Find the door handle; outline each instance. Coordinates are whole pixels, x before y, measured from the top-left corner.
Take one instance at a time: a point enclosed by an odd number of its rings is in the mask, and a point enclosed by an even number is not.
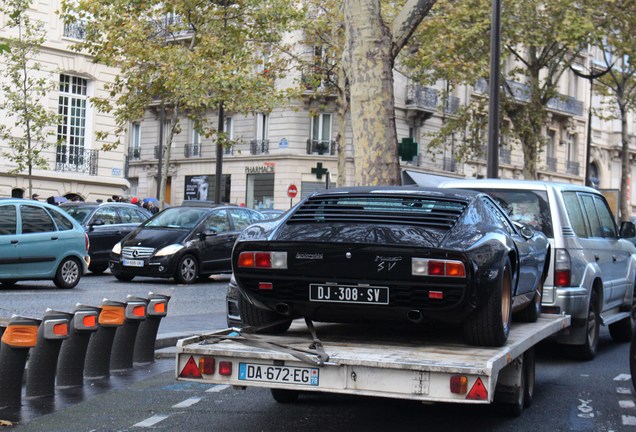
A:
[[[11,244],[17,244],[20,242],[17,240],[11,240]]]
[[[52,238],[51,236],[51,240],[58,240],[58,237],[57,236],[53,236]]]
[[[599,261],[600,258],[599,255],[595,254],[595,256],[594,256],[596,261]]]
[[[612,259],[614,263],[615,261],[616,263],[617,259],[616,255],[612,255]]]

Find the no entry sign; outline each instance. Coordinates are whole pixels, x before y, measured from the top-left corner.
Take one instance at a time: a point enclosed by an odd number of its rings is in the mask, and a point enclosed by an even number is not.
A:
[[[298,190],[295,184],[291,184],[288,186],[287,193],[288,197],[290,198],[294,198],[297,196]]]

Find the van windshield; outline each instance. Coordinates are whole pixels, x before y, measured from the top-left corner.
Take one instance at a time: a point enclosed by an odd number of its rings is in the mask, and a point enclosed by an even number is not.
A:
[[[526,224],[542,232],[549,238],[553,238],[553,228],[547,194],[545,191],[537,190],[512,190],[490,189],[475,189],[488,194],[493,197],[508,214],[511,220]]]

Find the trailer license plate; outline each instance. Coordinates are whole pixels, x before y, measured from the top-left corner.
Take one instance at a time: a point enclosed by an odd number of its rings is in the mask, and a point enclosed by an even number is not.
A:
[[[372,304],[388,304],[388,287],[368,286],[330,285],[332,284],[310,284],[310,288],[309,297],[310,301],[323,302],[353,303]]]
[[[267,365],[263,364],[243,363],[239,363],[239,380],[248,381],[255,381],[279,383],[300,384],[305,385],[318,386],[319,380],[319,369],[315,368],[288,366]]]
[[[122,263],[124,266],[135,267],[143,267],[144,265],[144,261],[142,260],[136,260],[124,259],[123,258]]]

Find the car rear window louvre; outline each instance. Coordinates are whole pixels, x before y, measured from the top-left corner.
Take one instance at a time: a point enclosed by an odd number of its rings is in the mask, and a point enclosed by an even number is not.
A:
[[[308,199],[301,207],[297,209],[288,221],[289,224],[300,223],[319,223],[323,222],[360,224],[358,223],[381,224],[413,225],[448,230],[454,225],[467,206],[467,202],[457,199],[445,199],[403,195],[347,195],[340,196],[319,196]]]
[[[572,228],[572,227],[567,226],[563,226],[562,229],[562,236],[566,236],[570,237],[575,236],[575,234]]]

